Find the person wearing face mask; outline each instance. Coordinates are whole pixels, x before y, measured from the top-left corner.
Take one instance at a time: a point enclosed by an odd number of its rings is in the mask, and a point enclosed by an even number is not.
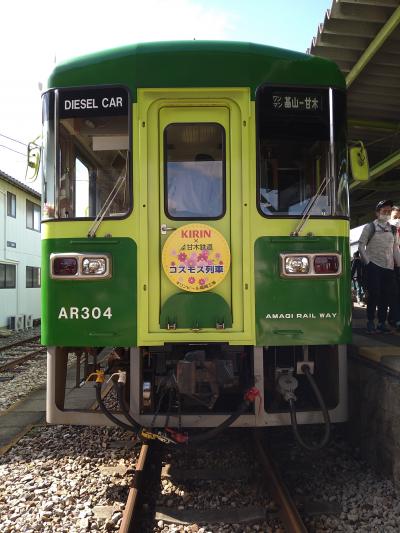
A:
[[[397,231],[400,235],[400,207],[399,207],[395,205],[392,207],[391,214],[391,218],[389,221],[389,223],[397,228]]]
[[[387,312],[389,305],[393,311],[393,321],[396,327],[400,332],[400,318],[397,313],[395,267],[400,265],[399,237],[396,228],[390,224],[391,214],[393,204],[392,200],[383,200],[376,205],[376,219],[364,227],[359,240],[359,251],[363,262],[366,266],[367,287],[368,291],[367,312],[367,333],[390,333],[386,325]],[[374,324],[376,309],[378,309],[378,324],[376,328]]]
[[[395,309],[391,307],[389,311],[388,320],[389,324],[393,326],[395,323],[394,317],[397,315],[400,320],[400,298],[399,300],[400,292],[400,268],[395,266],[396,292],[395,305],[394,303]],[[391,218],[389,222],[392,226],[396,227],[400,240],[400,206],[393,205],[391,212]]]

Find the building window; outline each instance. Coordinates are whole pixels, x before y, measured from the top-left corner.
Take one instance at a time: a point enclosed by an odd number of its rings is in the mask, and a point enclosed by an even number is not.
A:
[[[35,267],[27,266],[26,269],[26,288],[40,288],[41,286],[41,270],[39,267]]]
[[[40,231],[40,206],[26,199],[26,227],[36,231]]]
[[[16,197],[13,193],[7,192],[7,215],[11,217],[16,218]]]
[[[8,264],[0,263],[0,289],[9,289],[16,288],[16,266]]]

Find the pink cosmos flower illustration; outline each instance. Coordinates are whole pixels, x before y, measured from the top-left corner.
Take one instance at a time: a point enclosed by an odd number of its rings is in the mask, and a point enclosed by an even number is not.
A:
[[[206,280],[203,278],[201,278],[199,281],[199,285],[203,286],[204,284],[205,286]]]
[[[186,253],[182,252],[178,255],[178,257],[179,261],[183,262],[185,261],[187,257]]]
[[[215,256],[216,259],[220,259],[221,258],[221,254],[220,253],[216,253]]]
[[[189,283],[191,284],[195,283],[195,278],[193,277],[189,277],[188,280]]]

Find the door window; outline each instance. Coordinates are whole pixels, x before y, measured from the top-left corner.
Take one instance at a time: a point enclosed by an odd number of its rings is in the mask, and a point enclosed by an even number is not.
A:
[[[165,210],[170,219],[217,219],[223,217],[225,210],[225,131],[221,125],[206,123],[198,124],[178,123],[169,125],[165,130]]]

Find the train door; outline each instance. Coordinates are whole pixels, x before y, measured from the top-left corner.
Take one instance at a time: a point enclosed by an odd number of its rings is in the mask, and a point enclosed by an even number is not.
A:
[[[248,240],[244,241],[243,198],[241,120],[239,109],[226,101],[163,101],[157,100],[148,115],[147,156],[147,219],[148,243],[145,272],[148,281],[147,294],[147,322],[146,344],[158,344],[167,341],[186,342],[194,340],[193,333],[200,342],[230,342],[242,343],[249,335],[250,320],[246,320],[245,307],[249,305],[247,273],[249,254],[243,252]]]

